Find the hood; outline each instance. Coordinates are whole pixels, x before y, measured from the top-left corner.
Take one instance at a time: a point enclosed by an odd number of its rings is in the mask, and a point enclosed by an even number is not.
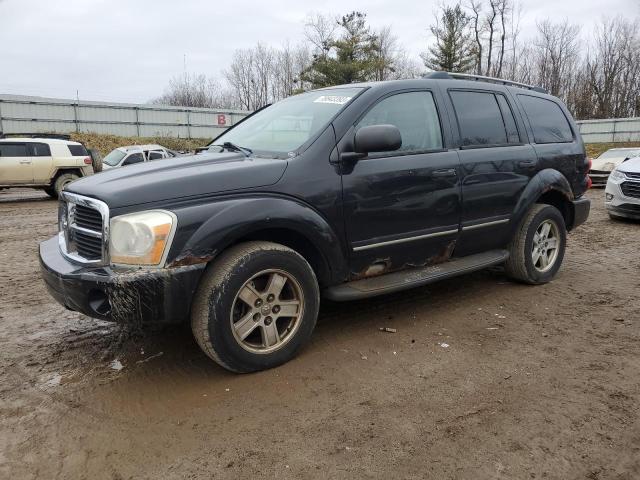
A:
[[[618,170],[624,172],[636,173],[640,173],[640,157],[635,157],[631,159],[630,159],[622,164]]]
[[[618,166],[624,162],[629,157],[623,155],[619,157],[601,158],[596,158],[592,159],[592,170],[607,171],[611,171]]]
[[[262,187],[274,184],[282,177],[287,165],[287,160],[246,157],[242,154],[233,152],[211,153],[151,161],[119,168],[115,168],[75,181],[66,188],[69,192],[103,200],[111,209],[150,202],[156,202],[184,197],[220,193],[242,189]]]

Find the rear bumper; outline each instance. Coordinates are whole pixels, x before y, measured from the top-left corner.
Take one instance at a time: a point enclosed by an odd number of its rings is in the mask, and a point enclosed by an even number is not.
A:
[[[582,197],[573,201],[573,209],[574,213],[573,218],[573,223],[569,229],[572,229],[584,223],[587,219],[589,215],[590,211],[590,200],[586,198]]]
[[[49,292],[56,301],[67,308],[95,318],[122,323],[138,324],[159,323],[178,323],[188,320],[192,298],[206,264],[161,269],[115,270],[109,267],[90,267],[78,265],[67,260],[61,253],[58,246],[58,239],[55,237],[40,244],[40,258],[41,274]]]

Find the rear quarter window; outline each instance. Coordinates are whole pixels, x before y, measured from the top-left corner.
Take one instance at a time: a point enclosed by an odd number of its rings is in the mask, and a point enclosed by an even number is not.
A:
[[[518,95],[520,101],[532,128],[535,142],[539,144],[552,143],[563,143],[572,142],[574,138],[570,124],[560,106],[556,103],[548,99],[526,95]]]
[[[81,156],[85,157],[89,155],[86,149],[83,145],[79,145],[69,144],[67,146],[72,156]]]
[[[496,146],[519,142],[518,134],[511,110],[502,95],[491,92],[451,90],[449,92],[455,111],[460,131],[462,146]],[[499,103],[499,98],[504,101],[503,107]]]

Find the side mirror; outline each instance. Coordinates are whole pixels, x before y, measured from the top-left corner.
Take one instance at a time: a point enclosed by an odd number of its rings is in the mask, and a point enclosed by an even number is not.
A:
[[[367,154],[371,152],[380,152],[393,151],[397,150],[401,147],[402,143],[401,133],[397,127],[393,125],[384,124],[382,125],[373,125],[360,128],[355,134],[354,147],[355,152],[361,154]]]

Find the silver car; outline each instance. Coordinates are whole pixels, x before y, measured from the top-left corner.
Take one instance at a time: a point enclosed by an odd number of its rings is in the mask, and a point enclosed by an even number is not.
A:
[[[617,218],[622,217],[627,218],[640,219],[640,155],[624,162],[615,168],[609,175],[605,191],[605,205],[611,218]]]
[[[119,147],[115,149],[102,159],[103,166],[103,170],[149,161],[179,156],[178,153],[157,144],[149,144],[147,145],[138,145]]]

